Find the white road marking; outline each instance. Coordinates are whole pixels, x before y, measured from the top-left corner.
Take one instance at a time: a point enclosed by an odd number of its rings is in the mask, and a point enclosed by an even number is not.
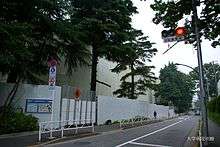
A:
[[[154,144],[149,144],[141,143],[133,142],[128,143],[131,144],[143,146],[147,146],[158,147],[170,147],[172,146],[167,146]]]
[[[182,122],[184,120],[180,120],[182,121],[179,121],[175,123],[172,124],[160,129],[147,134],[134,139],[126,142],[122,144],[120,144],[114,147],[120,147],[130,143],[138,140],[151,135],[164,130],[177,124]]]

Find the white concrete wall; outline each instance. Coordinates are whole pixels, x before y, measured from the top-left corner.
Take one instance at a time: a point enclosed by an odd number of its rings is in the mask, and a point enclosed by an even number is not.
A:
[[[51,99],[52,93],[52,92],[48,90],[48,86],[46,85],[37,85],[25,84],[21,84],[18,89],[17,94],[16,92],[15,98],[13,102],[14,107],[23,109],[24,112],[26,104],[26,99]],[[56,86],[56,87],[53,111],[54,111],[53,119],[54,121],[58,121],[60,119],[59,115],[60,111],[60,107],[61,91],[61,87]],[[4,83],[0,83],[0,106],[2,106],[8,94],[12,88],[13,86],[13,84]],[[35,113],[27,113],[39,118],[39,122],[48,121],[50,120],[51,114]]]
[[[153,118],[153,112],[156,111],[157,113],[158,118],[167,118],[168,116],[168,110],[169,112],[171,117],[175,115],[173,109],[169,110],[169,107],[167,106],[158,105],[154,104],[149,104],[149,103],[145,101],[133,100],[122,98],[116,98],[108,96],[99,96],[98,99],[98,123],[101,124],[105,123],[108,120],[116,121],[117,120],[134,118],[136,116],[142,116],[150,118]]]
[[[168,111],[170,111],[170,116],[173,116],[174,114],[173,110],[169,110],[169,106],[163,106],[154,104],[150,104],[146,101],[134,100],[123,98],[117,98],[109,96],[98,96],[98,124],[103,124],[109,119],[113,121],[117,120],[133,118],[136,116],[144,116],[149,118],[153,118],[153,112],[156,111],[159,118],[168,117]],[[17,108],[21,108],[25,110],[26,103],[26,99],[51,99],[52,93],[48,89],[48,85],[41,85],[21,84],[18,89],[17,93],[13,102],[13,105]],[[56,86],[56,89],[53,109],[54,113],[53,119],[54,121],[65,120],[73,120],[74,112],[74,99],[62,99],[62,108],[61,112],[62,114],[60,118],[61,94],[61,87]],[[0,83],[0,106],[2,105],[4,100],[14,84]],[[33,113],[29,113],[38,118],[39,118],[39,122],[50,121],[51,114]],[[86,102],[84,99],[82,102],[82,113],[81,117],[84,121],[86,112]],[[81,101],[78,101],[76,107],[76,120],[80,120],[80,105]],[[88,100],[87,107],[87,119],[90,119],[91,106],[91,102]],[[95,117],[95,102],[92,102],[92,118],[94,123]],[[70,106],[68,110],[68,100],[70,102]],[[66,115],[69,114],[69,117]],[[87,96],[89,95],[84,95]]]

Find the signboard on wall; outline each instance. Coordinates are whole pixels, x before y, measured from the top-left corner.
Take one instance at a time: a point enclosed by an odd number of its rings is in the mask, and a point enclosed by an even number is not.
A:
[[[30,113],[51,113],[52,111],[52,100],[46,99],[26,99],[26,105],[25,112]]]

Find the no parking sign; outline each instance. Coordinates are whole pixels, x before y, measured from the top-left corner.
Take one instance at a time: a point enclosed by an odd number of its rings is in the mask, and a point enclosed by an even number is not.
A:
[[[48,62],[49,66],[50,66],[49,71],[49,81],[48,79],[49,90],[55,90],[56,80],[56,64],[57,64],[56,60],[52,60]]]

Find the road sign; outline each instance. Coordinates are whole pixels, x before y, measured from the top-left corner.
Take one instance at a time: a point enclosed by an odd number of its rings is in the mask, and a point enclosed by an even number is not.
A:
[[[49,90],[55,90],[56,78],[56,66],[51,66],[49,69],[49,78],[48,82],[49,86]]]
[[[57,61],[53,59],[49,61],[48,60],[49,70],[49,81],[48,79],[49,90],[55,90],[56,80],[56,67]]]

